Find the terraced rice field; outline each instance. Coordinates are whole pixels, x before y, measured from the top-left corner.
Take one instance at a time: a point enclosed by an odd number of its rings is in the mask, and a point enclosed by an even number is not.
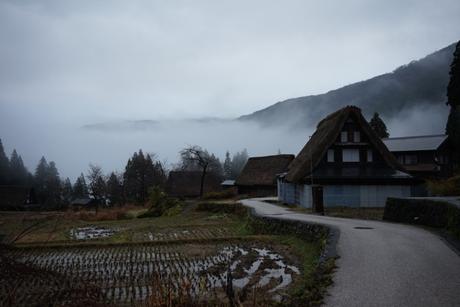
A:
[[[9,283],[0,282],[0,305],[7,305],[13,288],[15,295],[14,306],[29,306],[38,302],[46,302],[48,297],[60,297],[63,301],[72,300],[72,295],[80,292],[91,296],[92,301],[114,305],[128,305],[145,303],[164,294],[165,290],[174,295],[185,294],[204,300],[221,299],[228,290],[227,284],[232,283],[234,291],[256,291],[273,300],[280,300],[288,287],[300,277],[300,273],[293,260],[284,255],[285,251],[275,246],[252,241],[245,242],[212,244],[157,244],[153,243],[107,246],[102,247],[30,248],[16,249],[8,252],[7,256],[16,260],[19,265],[23,264],[38,271],[34,274],[27,274],[27,278],[21,278],[19,274],[16,278],[8,277]],[[190,235],[197,237],[209,237],[205,232],[195,233],[190,229]],[[184,237],[189,233],[182,233]]]

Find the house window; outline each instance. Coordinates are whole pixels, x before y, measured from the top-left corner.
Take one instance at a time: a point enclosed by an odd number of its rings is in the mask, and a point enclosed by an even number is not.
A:
[[[418,163],[418,159],[417,155],[405,155],[404,160],[405,160],[405,164],[408,165],[413,165]]]
[[[342,131],[341,134],[341,142],[343,143],[348,142],[348,132],[346,131]]]
[[[403,155],[399,155],[398,154],[397,159],[400,164],[404,164],[404,156]]]
[[[332,162],[336,161],[334,159],[334,151],[333,149],[329,149],[327,152],[327,162]]]
[[[343,149],[342,152],[342,161],[345,162],[360,162],[360,157],[359,150],[357,149]]]
[[[353,135],[353,141],[356,142],[360,142],[361,140],[360,135],[360,131],[355,131]]]
[[[373,162],[373,153],[371,149],[367,150],[367,162]]]

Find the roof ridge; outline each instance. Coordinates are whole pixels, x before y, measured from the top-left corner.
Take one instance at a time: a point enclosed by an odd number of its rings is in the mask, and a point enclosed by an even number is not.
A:
[[[293,157],[291,156],[295,157],[295,155],[293,154],[275,154],[275,155],[259,156],[249,157],[249,159],[259,159],[264,158],[281,157]]]
[[[386,138],[382,138],[383,141],[388,140],[405,139],[421,138],[432,137],[440,137],[442,136],[447,137],[447,135],[445,134],[435,134],[431,135],[427,135],[411,136],[400,137]]]

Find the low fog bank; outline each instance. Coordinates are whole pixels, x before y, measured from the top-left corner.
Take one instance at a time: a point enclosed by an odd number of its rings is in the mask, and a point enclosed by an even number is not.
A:
[[[231,154],[246,148],[250,156],[277,154],[279,149],[282,153],[297,154],[308,140],[320,118],[307,124],[305,128],[294,129],[288,126],[264,127],[252,122],[209,118],[194,120],[144,120],[110,121],[88,124],[80,124],[76,122],[59,120],[29,119],[26,123],[17,118],[9,117],[0,122],[1,136],[6,152],[9,156],[15,147],[30,171],[33,172],[42,154],[49,160],[55,161],[62,177],[69,177],[73,180],[82,172],[87,173],[89,163],[101,165],[106,173],[115,170],[122,171],[132,153],[140,149],[145,152],[155,154],[156,158],[166,163],[169,168],[178,161],[180,150],[189,145],[200,145],[223,160],[228,149]],[[442,104],[403,111],[393,118],[383,118],[392,137],[401,136],[444,133],[448,110]]]
[[[59,170],[61,177],[70,177],[72,181],[82,172],[87,173],[89,163],[97,164],[101,166],[105,172],[116,170],[122,171],[129,157],[136,151],[140,149],[148,153],[155,154],[156,158],[166,163],[169,168],[178,162],[180,150],[189,145],[200,145],[223,160],[228,149],[232,154],[246,148],[250,156],[277,154],[279,149],[282,153],[297,153],[308,139],[312,132],[307,129],[300,131],[294,132],[279,128],[268,129],[260,127],[253,123],[242,123],[231,120],[206,119],[202,120],[170,120],[114,121],[85,125],[61,122],[45,122],[39,121],[23,126],[18,120],[8,119],[9,125],[5,122],[0,123],[1,131],[1,137],[8,156],[15,147],[22,157],[28,169],[33,172],[41,156],[44,155],[48,161],[55,161]]]

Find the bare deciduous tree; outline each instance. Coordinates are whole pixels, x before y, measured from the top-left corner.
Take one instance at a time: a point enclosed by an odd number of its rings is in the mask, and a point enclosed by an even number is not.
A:
[[[180,151],[181,158],[186,167],[187,163],[188,165],[192,165],[200,168],[201,172],[200,193],[200,199],[203,195],[204,187],[204,183],[206,175],[210,167],[215,160],[214,156],[209,154],[207,151],[196,145],[192,145],[194,146],[189,146]]]

